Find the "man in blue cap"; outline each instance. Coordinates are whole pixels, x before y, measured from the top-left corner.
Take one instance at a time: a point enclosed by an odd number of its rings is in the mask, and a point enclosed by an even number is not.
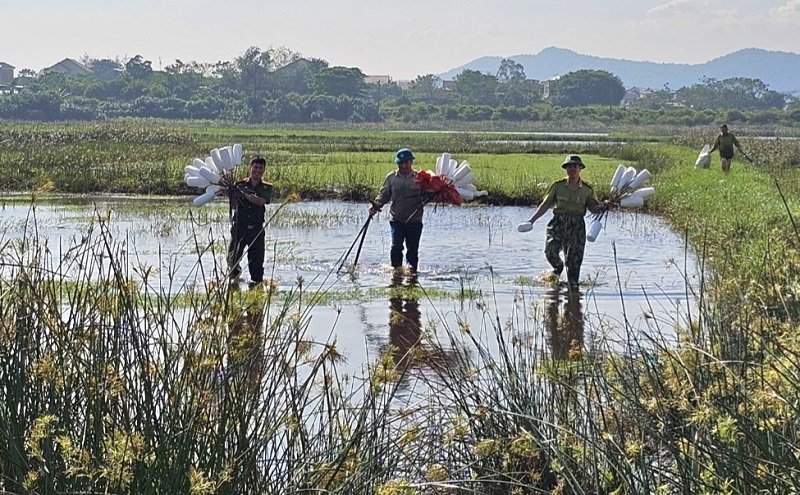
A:
[[[418,251],[422,228],[423,208],[422,191],[420,185],[415,181],[417,172],[412,168],[415,157],[409,148],[402,148],[396,152],[394,161],[397,165],[397,170],[391,172],[387,175],[377,196],[371,203],[370,210],[370,215],[377,214],[385,204],[391,202],[390,213],[390,223],[392,244],[390,254],[391,264],[396,270],[402,267],[404,243],[406,251],[406,259],[411,268],[412,273],[416,273],[419,259]]]

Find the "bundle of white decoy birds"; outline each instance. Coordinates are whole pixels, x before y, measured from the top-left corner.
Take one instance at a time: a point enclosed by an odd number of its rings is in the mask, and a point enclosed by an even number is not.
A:
[[[444,185],[452,185],[464,200],[471,200],[477,197],[486,196],[489,192],[482,190],[478,190],[474,183],[476,178],[469,163],[465,160],[460,164],[447,153],[443,153],[436,159],[435,173],[430,171],[422,171],[419,173],[427,173],[431,178],[418,175],[418,182],[423,183],[430,182],[432,177],[439,176],[443,179]],[[437,182],[435,178],[432,182]]]
[[[242,163],[242,144],[234,144],[226,147],[212,149],[205,159],[195,158],[192,164],[185,167],[184,181],[189,186],[205,190],[192,201],[195,206],[201,206],[213,200],[215,196],[226,193],[230,190],[236,188],[235,168]],[[448,203],[448,196],[453,196],[468,200],[487,194],[487,191],[478,191],[474,185],[475,177],[471,170],[471,166],[465,161],[459,164],[447,153],[443,153],[436,161],[436,173],[423,170],[417,178],[423,189],[436,194],[436,199]],[[653,196],[655,192],[654,187],[644,187],[651,175],[647,169],[638,171],[632,166],[627,167],[619,164],[611,181],[611,190],[608,200],[608,207],[592,215],[593,220],[587,232],[587,240],[594,243],[602,228],[602,219],[613,207],[638,208],[644,205],[645,200]],[[532,224],[526,221],[518,224],[518,231],[525,232],[532,230]]]
[[[242,163],[242,144],[234,144],[226,147],[212,149],[206,159],[195,158],[192,164],[185,167],[184,181],[188,186],[204,189],[204,193],[196,197],[193,201],[194,206],[201,206],[213,200],[216,195],[223,194],[236,187],[236,178],[234,172],[235,168]]]
[[[592,221],[587,231],[587,240],[593,242],[597,239],[602,228],[602,220],[610,210],[618,207],[625,208],[638,208],[643,206],[646,199],[652,197],[655,193],[654,187],[644,187],[651,175],[647,169],[643,169],[639,172],[632,166],[627,167],[619,164],[611,181],[611,190],[608,200],[608,206],[600,211],[591,215]],[[519,224],[517,229],[521,232],[527,232],[532,230],[532,224],[526,221]]]

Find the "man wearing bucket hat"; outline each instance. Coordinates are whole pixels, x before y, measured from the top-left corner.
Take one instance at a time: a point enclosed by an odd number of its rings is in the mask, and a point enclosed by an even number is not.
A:
[[[568,155],[561,166],[567,171],[568,176],[551,184],[545,194],[543,200],[528,222],[533,223],[552,207],[554,215],[547,226],[545,249],[546,258],[553,268],[553,275],[558,278],[566,265],[568,282],[570,289],[576,289],[579,283],[581,266],[583,259],[586,237],[584,217],[587,209],[593,212],[601,211],[605,206],[598,202],[592,186],[581,179],[580,174],[585,167],[579,155]],[[563,262],[560,255],[563,250],[564,256]]]
[[[748,161],[752,161],[744,152],[734,134],[729,132],[726,124],[722,124],[720,127],[720,133],[717,137],[713,145],[709,151],[709,155],[719,148],[719,155],[720,153],[722,171],[726,173],[730,170],[731,161],[734,156],[734,146]]]
[[[420,239],[422,230],[423,206],[422,191],[420,185],[415,181],[417,172],[412,168],[415,157],[409,148],[402,148],[396,152],[394,161],[397,165],[397,170],[391,172],[387,175],[377,196],[371,203],[370,210],[370,215],[377,214],[385,204],[391,202],[390,213],[391,244],[390,257],[391,264],[396,270],[402,266],[404,245],[406,252],[405,257],[413,273],[417,271],[419,258],[418,253]]]

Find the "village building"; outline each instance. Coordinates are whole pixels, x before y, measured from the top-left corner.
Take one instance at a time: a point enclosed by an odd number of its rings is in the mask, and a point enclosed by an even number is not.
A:
[[[547,100],[551,95],[554,91],[556,85],[561,76],[557,75],[552,77],[551,77],[542,82],[542,100]]]
[[[365,83],[369,84],[386,85],[390,84],[392,81],[391,76],[387,75],[365,75],[364,78]]]
[[[76,60],[70,58],[66,58],[61,61],[49,67],[42,69],[39,73],[49,73],[56,72],[71,75],[89,75],[93,74],[92,70]]]
[[[7,63],[0,61],[0,86],[9,86],[14,79],[14,71],[15,67]]]

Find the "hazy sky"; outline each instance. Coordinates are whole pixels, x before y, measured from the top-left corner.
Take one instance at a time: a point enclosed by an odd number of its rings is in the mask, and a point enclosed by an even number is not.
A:
[[[700,63],[746,47],[800,52],[800,0],[297,0],[69,0],[0,0],[0,60],[16,67],[38,70],[66,57],[131,58],[139,53],[157,69],[176,60],[210,62],[233,59],[250,47],[285,47],[306,57],[325,58],[331,65],[358,66],[365,74],[389,74],[395,79],[412,79],[417,75],[444,72],[482,56],[508,56],[536,53],[552,45],[589,55],[661,62]]]

